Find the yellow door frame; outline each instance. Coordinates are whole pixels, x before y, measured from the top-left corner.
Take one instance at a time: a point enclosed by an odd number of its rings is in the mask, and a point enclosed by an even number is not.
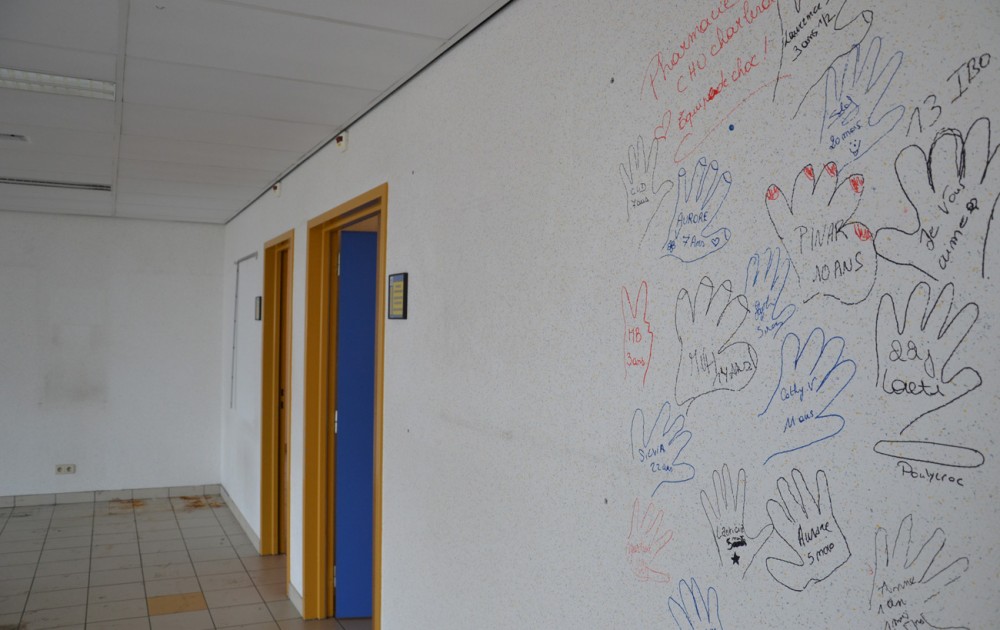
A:
[[[383,387],[384,333],[386,290],[386,240],[388,184],[383,184],[308,221],[305,353],[303,528],[303,612],[306,619],[329,617],[334,614],[333,565],[333,486],[330,482],[335,467],[332,431],[328,431],[329,418],[335,406],[337,282],[334,267],[339,251],[339,232],[348,226],[372,218],[378,218],[378,255],[376,321],[373,481],[373,630],[380,629],[381,581]]]
[[[290,443],[290,423],[289,413],[291,358],[291,307],[294,243],[294,229],[266,242],[264,246],[264,281],[262,315],[262,362],[261,519],[261,554],[266,555],[283,553],[282,540],[286,541],[289,530],[289,498],[287,490],[289,453],[281,457],[281,449]],[[282,426],[279,418],[281,402],[285,409],[285,421]],[[286,558],[286,586],[288,581],[289,564]],[[280,373],[279,362],[284,363],[284,374]],[[284,401],[280,399],[280,390],[284,390]]]

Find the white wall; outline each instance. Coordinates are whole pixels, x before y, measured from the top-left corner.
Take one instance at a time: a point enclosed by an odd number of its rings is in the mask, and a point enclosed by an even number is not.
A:
[[[220,328],[222,297],[221,252],[223,228],[213,226],[0,212],[0,423],[0,495],[12,495],[216,483],[219,479]],[[55,476],[56,464],[77,464],[76,475]]]
[[[910,408],[878,390],[874,332],[879,297],[889,293],[901,306],[923,274],[881,258],[869,298],[853,307],[823,297],[806,302],[805,287],[791,286],[784,298],[799,309],[785,330],[805,336],[815,325],[842,336],[858,372],[833,408],[847,420],[843,433],[762,466],[764,452],[785,439],[760,416],[780,379],[782,336],[760,341],[749,321],[734,339],[757,345],[757,374],[744,390],[715,392],[679,407],[676,380],[683,354],[674,326],[677,296],[706,274],[742,292],[748,261],[755,252],[782,245],[768,218],[764,192],[775,182],[790,194],[796,173],[834,158],[816,141],[825,106],[817,91],[796,119],[791,96],[772,103],[767,85],[778,73],[782,35],[775,5],[742,31],[683,94],[674,89],[683,65],[660,86],[663,101],[643,93],[642,84],[657,50],[669,55],[718,4],[606,3],[518,0],[350,129],[348,152],[325,149],[229,225],[225,235],[225,287],[233,286],[236,259],[290,228],[296,228],[293,310],[291,580],[302,590],[302,396],[306,221],[383,182],[388,182],[388,273],[409,272],[409,320],[386,322],[382,620],[385,628],[565,628],[674,627],[667,600],[682,600],[681,578],[717,588],[725,627],[882,627],[883,618],[870,608],[877,528],[890,530],[891,543],[904,516],[914,514],[914,550],[938,527],[948,536],[941,560],[968,559],[968,570],[926,616],[940,625],[988,626],[997,617],[999,553],[973,524],[997,519],[995,454],[997,394],[986,375],[997,373],[997,334],[995,281],[976,279],[974,267],[959,275],[959,303],[980,300],[976,339],[955,352],[954,368],[974,364],[988,383],[929,420],[918,438],[983,449],[985,466],[958,471],[966,484],[930,485],[900,474],[897,460],[873,453],[876,441],[895,437]],[[796,593],[771,578],[765,558],[793,558],[796,550],[774,533],[744,579],[721,562],[699,497],[721,465],[748,470],[747,529],[770,523],[766,501],[779,498],[776,484],[798,466],[812,485],[818,467],[827,471],[835,510],[854,554],[828,578]],[[901,104],[909,114],[934,91],[944,103],[953,67],[991,47],[999,16],[971,2],[945,15],[937,6],[878,3],[871,34],[884,36],[882,63],[899,49],[907,56],[882,108]],[[984,81],[944,111],[938,126],[907,135],[900,125],[849,171],[866,175],[861,215],[873,232],[885,227],[912,229],[915,219],[892,166],[899,151],[910,142],[928,148],[938,128],[968,129],[975,117],[997,115],[995,89]],[[692,174],[701,155],[721,161],[734,183],[719,219],[733,237],[728,246],[696,264],[660,257],[674,208],[679,167]],[[692,479],[655,493],[648,467],[635,464],[629,424],[637,408],[652,419],[665,400],[684,411],[693,439],[680,460],[697,471]],[[646,247],[637,246],[644,223],[629,221],[619,168],[639,135],[647,144],[668,107],[675,114],[659,154],[657,177],[671,182]],[[649,284],[651,326],[657,338],[646,386],[623,377],[621,289],[636,290],[643,279]],[[663,510],[674,539],[668,551],[651,561],[670,578],[666,583],[640,580],[627,552],[634,501]],[[719,74],[760,52],[759,67],[715,97],[695,124],[690,157],[672,160],[682,135],[676,116],[717,83]],[[259,461],[244,456],[259,444],[259,426],[231,422],[222,457],[246,462],[227,470],[223,481],[259,478]],[[802,62],[783,73],[821,77],[845,35],[826,30]],[[707,53],[715,39],[713,27],[690,54]],[[259,514],[254,495],[236,499],[239,509]],[[991,179],[981,197],[993,201],[999,191]],[[740,3],[719,24],[735,24]],[[986,256],[995,277],[997,247]],[[956,469],[927,465],[946,477]]]

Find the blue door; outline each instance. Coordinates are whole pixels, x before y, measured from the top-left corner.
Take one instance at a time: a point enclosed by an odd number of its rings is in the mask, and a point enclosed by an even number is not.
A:
[[[342,232],[338,297],[336,390],[337,422],[335,474],[335,559],[336,568],[335,613],[338,618],[372,617],[373,456],[375,352],[377,249],[377,233]]]

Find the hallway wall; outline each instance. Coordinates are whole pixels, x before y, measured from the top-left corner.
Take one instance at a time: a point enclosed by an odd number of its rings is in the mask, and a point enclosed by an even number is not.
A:
[[[224,229],[215,226],[0,212],[0,402],[0,496],[217,483],[219,478],[220,334],[222,295],[221,253]],[[76,475],[55,475],[56,464],[77,464]]]

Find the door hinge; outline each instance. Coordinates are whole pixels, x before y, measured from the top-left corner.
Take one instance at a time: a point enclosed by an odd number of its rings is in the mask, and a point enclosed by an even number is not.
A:
[[[334,425],[334,434],[336,435],[338,432],[338,412],[339,411],[335,410]]]
[[[336,565],[334,565],[333,568],[333,585],[335,589],[336,587]]]
[[[339,278],[341,271],[341,255],[338,251],[337,274]]]

